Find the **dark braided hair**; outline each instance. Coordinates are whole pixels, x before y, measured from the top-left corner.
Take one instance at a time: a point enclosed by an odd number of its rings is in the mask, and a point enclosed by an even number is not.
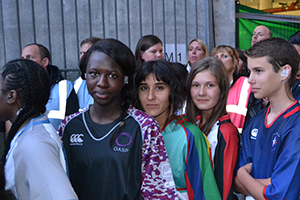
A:
[[[48,101],[50,93],[50,80],[46,70],[37,63],[33,61],[24,59],[19,59],[8,62],[2,69],[1,76],[3,83],[3,87],[1,92],[4,93],[14,90],[17,92],[17,96],[21,99],[22,104],[22,108],[16,118],[12,123],[11,129],[9,131],[6,142],[5,147],[4,153],[1,162],[5,165],[6,160],[6,156],[10,148],[10,144],[15,135],[18,131],[25,121],[46,111],[46,105]]]
[[[11,191],[12,190],[5,190],[5,186],[6,182],[5,177],[4,167],[1,163],[0,165],[0,199],[3,200],[16,200],[15,196],[14,195]]]
[[[134,56],[132,52],[126,45],[119,41],[115,39],[103,39],[92,46],[86,54],[85,53],[80,62],[80,68],[82,72],[83,72],[81,77],[84,79],[86,78],[83,75],[85,73],[89,59],[91,55],[94,51],[103,52],[114,60],[122,70],[124,76],[128,76],[128,82],[123,87],[120,95],[121,97],[121,107],[122,111],[120,116],[121,120],[121,125],[115,130],[109,145],[111,146],[119,134],[121,129],[125,126],[124,122],[127,115],[127,111],[129,107],[130,103],[130,92],[133,86],[133,75],[135,71],[135,61]]]

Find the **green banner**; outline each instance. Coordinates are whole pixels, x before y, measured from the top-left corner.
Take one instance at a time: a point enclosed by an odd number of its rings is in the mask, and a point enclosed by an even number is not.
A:
[[[237,22],[237,42],[236,47],[241,49],[244,50],[248,49],[251,45],[252,36],[254,28],[259,25],[264,25],[268,27],[272,32],[273,33],[273,37],[280,37],[285,39],[288,40],[290,36],[296,32],[300,29],[300,24],[296,23],[292,23],[279,21],[261,20],[243,19],[239,18],[236,22]],[[265,12],[255,9],[242,5],[238,5],[237,7],[237,11],[235,12],[249,13],[268,14],[270,14]]]

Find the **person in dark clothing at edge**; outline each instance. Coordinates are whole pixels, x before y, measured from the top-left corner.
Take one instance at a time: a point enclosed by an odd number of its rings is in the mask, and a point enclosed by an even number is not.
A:
[[[300,99],[300,64],[297,72],[295,82],[291,88],[294,98],[299,101]],[[300,31],[298,31],[291,36],[290,37],[288,41],[295,47],[300,57]]]

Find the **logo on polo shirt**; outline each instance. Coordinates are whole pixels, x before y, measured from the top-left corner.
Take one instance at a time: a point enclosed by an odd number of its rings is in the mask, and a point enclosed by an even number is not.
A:
[[[122,134],[121,132],[117,138],[116,137],[115,143],[116,141],[116,146],[112,148],[116,152],[126,153],[129,152],[129,148],[128,147],[132,142],[132,136],[128,133],[122,132]]]
[[[170,166],[169,163],[165,162],[161,165],[161,170],[163,178],[164,177],[168,177],[172,175],[172,171]]]
[[[270,142],[272,142],[272,146],[271,150],[274,151],[277,149],[278,143],[280,139],[280,135],[276,132],[277,133],[273,133],[272,137],[272,141]]]
[[[83,145],[83,141],[84,141],[82,137],[84,137],[84,135],[82,134],[72,134],[70,137],[70,145],[73,146],[81,146]]]
[[[258,133],[258,130],[259,129],[256,128],[252,129],[251,134],[251,139],[257,140],[256,139]]]

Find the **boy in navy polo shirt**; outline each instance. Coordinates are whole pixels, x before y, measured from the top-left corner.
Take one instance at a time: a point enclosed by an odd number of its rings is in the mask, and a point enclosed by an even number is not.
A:
[[[240,156],[239,167],[235,181],[236,191],[245,195],[247,195],[246,199],[298,199],[300,195],[300,187],[299,183],[300,177],[300,130],[300,106],[293,96],[290,88],[293,84],[299,65],[299,56],[296,50],[290,43],[283,39],[279,38],[271,38],[257,43],[245,52],[248,58],[248,67],[251,73],[248,81],[251,85],[255,98],[260,99],[267,97],[269,100],[269,106],[264,109],[251,119],[244,129],[242,137],[242,148]]]

